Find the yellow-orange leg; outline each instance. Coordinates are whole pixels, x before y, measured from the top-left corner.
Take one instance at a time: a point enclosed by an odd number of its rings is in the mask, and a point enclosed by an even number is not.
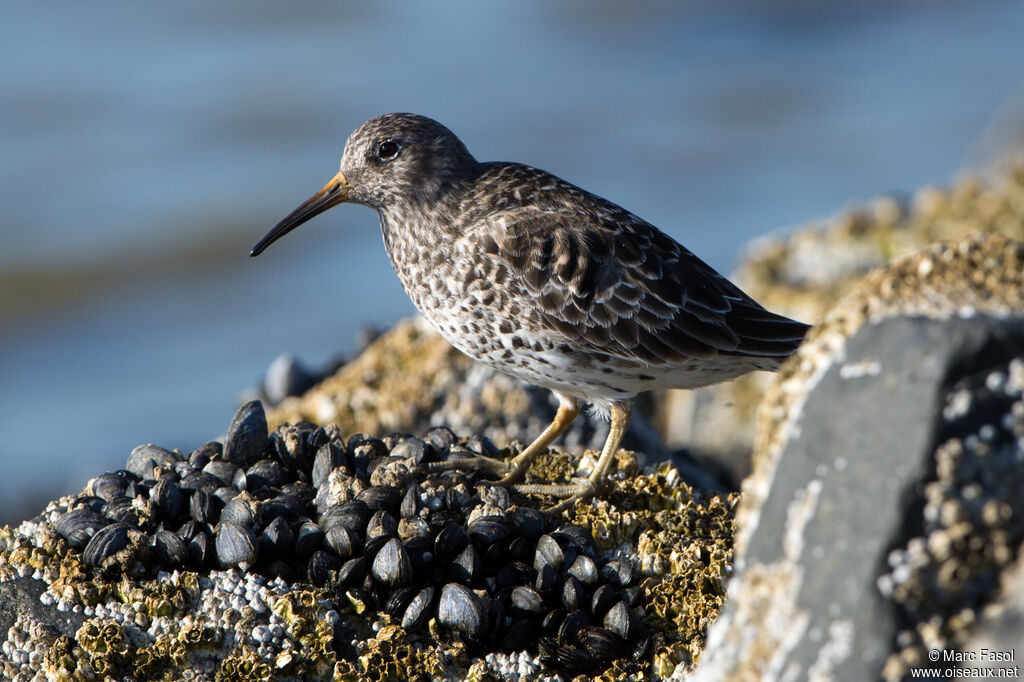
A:
[[[629,402],[616,402],[611,405],[610,429],[596,466],[585,481],[572,484],[522,484],[514,486],[517,491],[529,495],[547,495],[567,498],[545,511],[549,513],[560,513],[578,502],[594,496],[604,487],[616,453],[628,427],[631,416],[631,408]]]
[[[567,430],[580,411],[579,402],[574,398],[556,394],[559,398],[560,404],[553,421],[530,445],[509,462],[481,456],[443,461],[428,464],[429,471],[441,471],[454,469],[473,470],[503,477],[494,484],[505,486],[513,485],[524,478],[533,460],[542,452],[559,436]]]

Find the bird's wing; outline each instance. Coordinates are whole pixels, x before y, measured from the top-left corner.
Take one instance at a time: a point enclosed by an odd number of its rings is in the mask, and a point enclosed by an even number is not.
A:
[[[766,310],[721,275],[661,231],[623,209],[606,205],[597,210],[574,211],[564,206],[548,210],[527,208],[509,213],[492,232],[495,252],[530,296],[543,323],[586,349],[657,365],[713,356],[717,354],[784,357],[794,352],[808,326]]]

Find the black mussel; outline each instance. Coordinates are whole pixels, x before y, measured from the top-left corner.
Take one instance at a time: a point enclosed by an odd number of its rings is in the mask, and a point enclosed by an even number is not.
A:
[[[269,442],[269,437],[265,411],[260,401],[250,401],[239,408],[233,418],[228,430],[225,442],[223,458],[244,468],[248,467],[260,459],[268,448]]]
[[[327,551],[316,550],[310,558],[308,565],[307,575],[309,582],[318,587],[323,587],[342,568],[342,563],[340,559]]]
[[[198,470],[196,470],[187,460],[177,460],[171,465],[172,475],[176,475],[179,480]]]
[[[403,614],[401,622],[403,628],[410,631],[418,628],[427,622],[430,616],[431,611],[431,607],[436,591],[434,587],[429,586],[420,590],[407,606]]]
[[[188,540],[187,548],[190,566],[197,568],[205,568],[213,563],[214,555],[215,551],[213,537],[211,533],[205,528],[205,524],[197,524],[197,528],[194,535]]]
[[[358,500],[350,500],[341,504],[330,507],[321,516],[319,522],[322,529],[327,530],[338,522],[351,532],[360,536],[365,535],[368,522],[373,514],[365,502]]]
[[[518,585],[529,585],[533,578],[533,572],[527,564],[517,561],[512,561],[502,565],[498,570],[495,578],[498,589],[503,591]]]
[[[486,632],[488,624],[488,614],[487,607],[479,596],[466,586],[456,583],[449,583],[442,588],[438,605],[437,616],[439,623],[448,628],[465,636],[471,640],[480,640]]]
[[[545,564],[537,573],[534,583],[534,588],[539,594],[546,595],[556,594],[561,586],[561,581],[558,575],[551,566]]]
[[[563,646],[567,646],[574,645],[579,643],[579,634],[583,628],[589,626],[592,621],[590,617],[582,610],[577,610],[568,613],[559,627],[557,637],[558,642]]]
[[[398,510],[402,519],[410,519],[417,516],[421,507],[420,500],[420,489],[418,484],[413,483],[407,486]]]
[[[396,538],[392,538],[378,552],[371,565],[371,573],[375,579],[389,586],[400,586],[408,584],[412,578],[412,566],[408,555],[402,543]]]
[[[539,618],[544,614],[545,610],[543,598],[536,591],[529,587],[523,586],[518,586],[513,589],[510,595],[510,604],[514,613],[522,617],[534,617]]]
[[[269,488],[276,488],[288,481],[288,474],[278,461],[270,459],[261,459],[249,467],[246,472],[246,490],[257,491]]]
[[[423,437],[424,442],[431,446],[435,452],[433,454],[439,459],[444,459],[447,454],[449,449],[457,442],[457,436],[448,427],[434,427],[427,431]]]
[[[325,485],[331,472],[336,468],[346,466],[347,462],[342,448],[335,444],[329,442],[321,445],[314,459],[312,471],[312,480],[313,486],[318,488]]]
[[[598,572],[594,562],[588,555],[580,554],[568,569],[568,574],[576,578],[582,584],[589,587],[595,585],[598,579]]]
[[[261,520],[264,525],[276,518],[283,518],[289,523],[294,523],[308,512],[307,507],[298,497],[287,494],[281,494],[265,499],[261,505]]]
[[[106,501],[99,497],[92,495],[80,495],[74,499],[69,507],[71,509],[86,508],[98,513],[101,513],[103,507],[106,503]]]
[[[218,487],[211,495],[220,501],[218,509],[222,509],[228,502],[238,496],[240,491],[232,486],[228,485]]]
[[[414,576],[421,576],[422,572],[430,569],[433,565],[434,559],[432,551],[433,547],[433,539],[428,536],[418,536],[402,541],[412,564]]]
[[[545,614],[540,625],[540,632],[547,636],[553,637],[557,635],[565,619],[566,613],[564,609],[553,609]]]
[[[551,566],[558,574],[562,571],[565,557],[562,549],[554,538],[550,535],[542,535],[538,541],[533,566],[538,572],[545,565]]]
[[[634,568],[632,562],[625,558],[620,558],[609,562],[599,570],[600,576],[606,581],[616,588],[624,588],[630,586],[633,581],[634,575]]]
[[[562,593],[562,603],[566,610],[570,612],[589,607],[590,598],[584,586],[575,577],[570,575],[566,579],[563,584]]]
[[[161,521],[172,523],[176,522],[185,511],[186,501],[177,483],[170,477],[163,477],[150,490],[150,499],[153,506],[153,510]]]
[[[608,610],[603,619],[603,624],[605,628],[619,636],[624,640],[628,640],[633,631],[633,619],[631,610],[624,601],[619,601]]]
[[[192,452],[189,457],[190,461],[194,457],[204,457],[208,462],[212,460],[221,459],[223,455],[223,444],[217,441],[209,441]]]
[[[366,535],[368,539],[379,537],[393,537],[397,535],[397,522],[393,516],[384,510],[378,510],[370,519],[366,527]]]
[[[309,505],[314,499],[316,492],[314,488],[307,482],[301,480],[297,480],[283,484],[280,488],[281,494],[293,498],[295,502],[305,507]]]
[[[475,520],[469,525],[468,530],[469,535],[478,545],[486,547],[503,541],[509,536],[509,531],[504,518],[500,516],[481,516]]]
[[[127,496],[129,483],[140,480],[138,476],[126,470],[120,470],[115,472],[106,473],[92,479],[86,485],[86,492],[101,498],[109,502],[115,498]]]
[[[106,518],[115,523],[134,525],[139,525],[142,519],[142,510],[136,506],[131,498],[125,497],[116,497],[107,502],[103,507],[101,511]]]
[[[198,490],[202,490],[208,493],[212,493],[222,486],[222,482],[216,477],[202,471],[193,471],[181,479],[178,485],[183,493],[190,494]]]
[[[199,449],[192,452],[187,459],[190,466],[194,469],[201,470],[208,465],[211,460],[210,454],[200,449]]]
[[[640,605],[644,598],[644,588],[640,586],[634,586],[622,590],[620,592],[624,601],[631,607],[636,607]]]
[[[384,612],[394,617],[402,616],[413,599],[419,591],[416,587],[404,587],[393,591],[384,604]]]
[[[574,546],[581,553],[593,558],[597,557],[598,553],[596,543],[590,530],[583,526],[576,524],[564,524],[550,534],[564,547]]]
[[[177,533],[186,543],[202,531],[210,532],[210,526],[205,523],[197,521],[193,519],[189,519],[178,529]]]
[[[442,528],[435,538],[434,549],[436,555],[442,558],[450,558],[460,553],[471,541],[470,537],[461,524],[450,522]]]
[[[189,513],[192,518],[197,521],[212,524],[216,524],[219,519],[220,510],[223,505],[219,498],[215,497],[211,494],[201,490],[193,493],[189,501]]]
[[[554,639],[546,637],[540,639],[538,643],[542,662],[551,667],[565,671],[574,677],[581,675],[589,675],[595,673],[602,667],[599,661],[585,649],[577,646],[567,646],[558,644]]]
[[[60,516],[54,524],[54,530],[66,540],[70,546],[76,549],[83,549],[97,532],[111,523],[107,518],[91,509],[83,507],[71,509]]]
[[[128,456],[125,468],[142,479],[149,480],[155,479],[155,469],[158,466],[171,468],[177,459],[175,454],[161,447],[151,444],[146,444],[135,447]]]
[[[321,547],[324,536],[323,530],[316,524],[311,521],[305,521],[300,524],[295,534],[294,550],[296,557],[300,560],[304,560],[310,556],[314,551]]]
[[[233,463],[222,459],[217,459],[209,462],[200,470],[215,477],[220,480],[222,486],[230,486],[239,470],[239,467]]]
[[[471,586],[481,573],[481,565],[479,557],[473,545],[471,544],[466,546],[462,552],[458,555],[450,567],[450,572],[452,581]]]
[[[247,494],[240,494],[229,501],[220,512],[220,522],[229,522],[247,527],[253,527],[261,516],[262,512],[260,503]]]
[[[356,587],[352,587],[345,591],[345,596],[357,614],[362,614],[366,612],[375,610],[377,602],[373,595],[367,590]]]
[[[523,537],[515,537],[508,543],[505,554],[510,560],[528,562],[532,561],[534,549],[534,543]]]
[[[277,460],[290,470],[304,472],[310,469],[315,452],[308,447],[308,435],[312,432],[297,425],[284,425],[276,430],[270,437],[271,449],[277,456]]]
[[[358,433],[351,436],[347,443],[347,450],[355,456],[357,450],[361,450],[357,457],[367,460],[388,455],[388,449],[386,444],[380,439],[362,433]]]
[[[374,511],[381,510],[391,512],[396,511],[402,496],[402,492],[398,489],[392,486],[386,485],[374,485],[365,489],[358,494],[356,498],[366,503],[369,509]]]
[[[590,606],[590,611],[596,618],[600,618],[614,605],[618,598],[614,588],[607,584],[602,584],[593,593]]]
[[[136,526],[124,523],[114,523],[97,531],[87,543],[83,552],[83,558],[85,562],[93,566],[99,566],[107,559],[145,537]]]
[[[421,439],[413,437],[409,437],[400,441],[392,447],[390,455],[396,457],[413,460],[417,466],[427,460],[428,444]]]
[[[365,557],[361,556],[350,559],[343,564],[338,572],[338,583],[344,587],[351,587],[362,583],[369,574],[369,564]]]
[[[331,441],[331,439],[327,429],[323,427],[316,427],[310,435],[308,445],[311,450],[317,453],[323,445]],[[343,442],[337,444],[343,446]]]
[[[474,435],[466,441],[466,448],[475,454],[490,458],[496,458],[499,452],[498,448],[494,444],[489,438]]]
[[[578,636],[579,644],[596,658],[602,661],[611,661],[625,656],[627,652],[621,639],[615,634],[603,627],[583,627]]]
[[[348,529],[339,524],[332,527],[324,536],[324,544],[335,554],[342,559],[348,559],[359,545],[358,537],[354,537]]]
[[[167,530],[160,529],[153,536],[152,545],[155,558],[161,565],[175,567],[184,565],[188,559],[188,552],[186,543],[180,536]]]
[[[258,545],[252,531],[247,527],[231,521],[222,521],[217,528],[215,543],[215,549],[218,563],[222,568],[237,567],[247,570],[256,563],[258,556]]]
[[[295,537],[287,521],[282,517],[277,517],[264,528],[260,536],[260,554],[269,557],[291,558],[295,545]]]
[[[380,550],[386,543],[392,539],[392,536],[382,535],[372,537],[368,537],[363,544],[363,554],[368,557],[375,557]]]

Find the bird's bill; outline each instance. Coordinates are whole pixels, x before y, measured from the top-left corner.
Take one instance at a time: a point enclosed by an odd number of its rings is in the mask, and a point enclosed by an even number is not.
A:
[[[304,202],[276,225],[252,248],[250,256],[255,257],[264,251],[269,245],[297,227],[319,214],[347,200],[351,188],[343,173],[339,172],[315,194]]]

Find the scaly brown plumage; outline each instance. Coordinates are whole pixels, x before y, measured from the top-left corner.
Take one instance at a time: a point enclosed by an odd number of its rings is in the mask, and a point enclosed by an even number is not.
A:
[[[254,257],[275,240],[322,211],[347,200],[377,209],[387,253],[404,287],[420,311],[447,340],[468,355],[502,371],[555,391],[561,404],[554,422],[510,463],[481,458],[434,463],[433,468],[473,468],[504,477],[498,482],[530,494],[550,494],[567,498],[555,511],[600,490],[629,421],[629,401],[641,392],[658,388],[692,388],[728,380],[755,369],[774,369],[797,348],[808,326],[768,311],[666,234],[624,209],[541,170],[518,163],[478,163],[454,134],[434,120],[411,114],[389,114],[366,121],[349,137],[341,161],[341,170],[329,183],[271,230],[251,251]],[[567,428],[586,402],[611,419],[611,427],[596,468],[585,481],[568,485],[520,484],[532,460]]]

